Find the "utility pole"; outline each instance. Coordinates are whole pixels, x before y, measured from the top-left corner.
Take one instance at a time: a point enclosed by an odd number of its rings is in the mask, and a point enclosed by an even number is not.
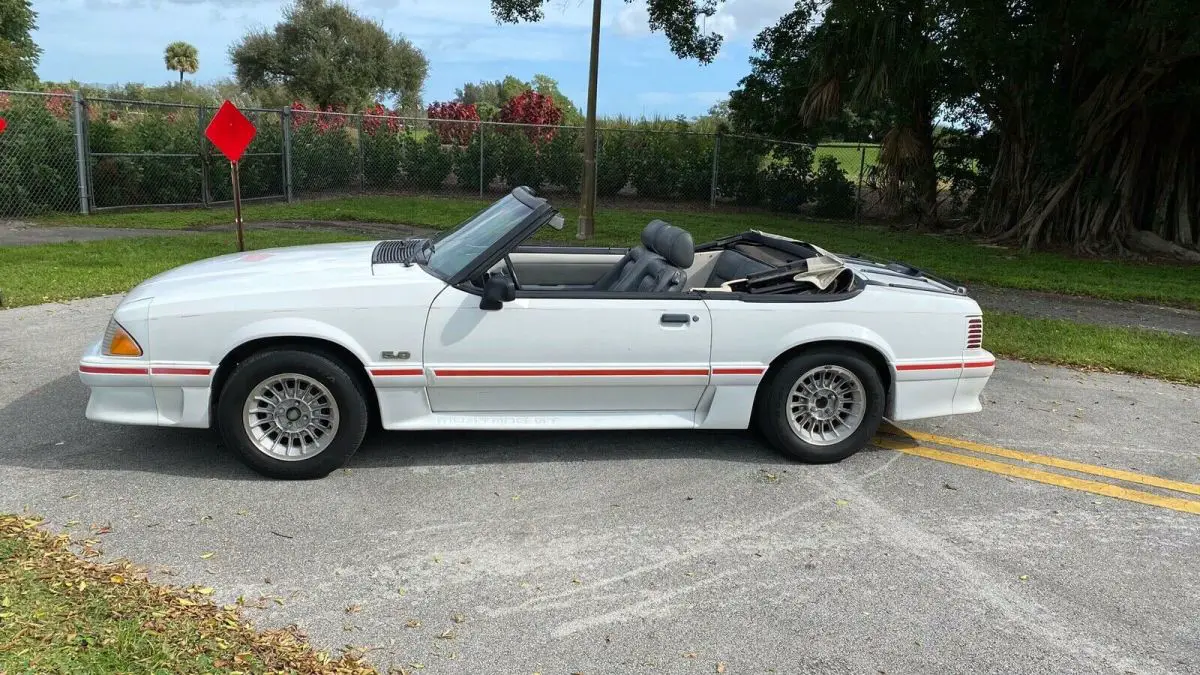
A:
[[[596,169],[595,151],[596,147],[596,105],[600,35],[601,7],[601,0],[593,0],[593,13],[591,31],[591,44],[587,107],[585,124],[583,178],[580,212],[577,239],[591,239],[594,232]]]

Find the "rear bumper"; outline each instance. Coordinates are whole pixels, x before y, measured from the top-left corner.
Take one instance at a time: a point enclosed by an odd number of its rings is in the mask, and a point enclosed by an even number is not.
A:
[[[148,360],[103,356],[100,352],[100,343],[90,347],[80,360],[78,371],[81,382],[91,390],[85,414],[88,420],[121,424],[207,428],[210,424],[209,408],[211,387],[215,367],[207,364],[152,362]]]
[[[956,362],[903,363],[896,366],[894,390],[888,417],[896,421],[919,419],[977,412],[982,410],[981,394],[995,369],[995,357],[989,352],[979,349],[969,357]]]

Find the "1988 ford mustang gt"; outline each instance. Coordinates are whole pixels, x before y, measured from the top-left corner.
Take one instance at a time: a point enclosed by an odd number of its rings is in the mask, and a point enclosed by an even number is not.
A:
[[[755,231],[696,246],[689,232],[656,219],[647,225],[634,249],[523,246],[543,225],[562,229],[563,217],[543,199],[520,187],[439,238],[294,247],[227,255],[186,265],[147,280],[124,297],[101,339],[83,355],[78,372],[91,393],[85,416],[103,422],[185,427],[218,427],[224,440],[250,467],[270,477],[318,478],[343,465],[358,448],[372,418],[389,430],[444,429],[758,429],[773,446],[806,462],[838,462],[866,445],[884,417],[901,420],[975,412],[996,360],[982,346],[981,310],[962,288],[902,264],[839,256],[807,243]]]

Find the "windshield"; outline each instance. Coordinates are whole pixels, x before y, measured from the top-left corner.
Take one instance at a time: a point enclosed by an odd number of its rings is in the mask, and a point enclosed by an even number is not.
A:
[[[433,242],[433,249],[429,256],[427,266],[438,274],[446,278],[452,277],[482,253],[495,245],[532,213],[532,209],[510,194],[477,214],[454,230]]]

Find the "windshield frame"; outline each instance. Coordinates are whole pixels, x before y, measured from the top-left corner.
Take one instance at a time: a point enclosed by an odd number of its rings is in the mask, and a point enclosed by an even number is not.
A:
[[[459,270],[440,270],[425,262],[421,264],[422,269],[452,286],[456,286],[467,280],[475,277],[480,270],[489,268],[519,244],[548,222],[558,212],[546,200],[535,196],[527,188],[517,187],[504,197],[490,204],[456,227],[443,233],[433,240],[434,251],[430,255],[430,261],[435,256],[437,243],[454,234],[472,226],[482,214],[491,209],[501,202],[511,197],[530,209],[528,215],[516,222],[490,246],[467,262]]]

